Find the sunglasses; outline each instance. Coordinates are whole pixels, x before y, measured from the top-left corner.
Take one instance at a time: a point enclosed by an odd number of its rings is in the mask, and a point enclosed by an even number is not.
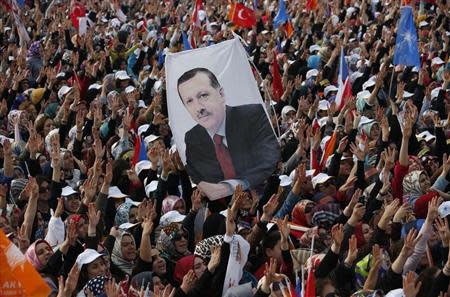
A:
[[[175,233],[174,237],[173,235],[173,240],[176,241],[181,240],[183,238],[188,239],[188,235],[187,232],[183,231]]]

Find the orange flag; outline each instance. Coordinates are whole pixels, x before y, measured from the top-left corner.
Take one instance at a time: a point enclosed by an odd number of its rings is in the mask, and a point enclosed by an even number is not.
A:
[[[4,232],[0,228],[0,296],[12,296],[23,297],[27,296],[42,297],[46,297],[50,294],[51,290],[39,274],[34,268],[31,263],[29,263],[19,249],[5,236]]]

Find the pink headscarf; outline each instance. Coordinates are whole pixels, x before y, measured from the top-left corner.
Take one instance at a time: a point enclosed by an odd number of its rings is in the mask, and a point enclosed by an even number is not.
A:
[[[162,214],[164,214],[170,211],[174,210],[174,207],[177,202],[181,200],[184,204],[184,200],[181,197],[173,195],[169,195],[163,200],[162,205]]]
[[[32,264],[34,268],[38,271],[42,270],[44,267],[40,261],[36,253],[36,246],[41,243],[46,243],[51,250],[51,247],[47,241],[43,240],[38,240],[29,246],[25,254],[26,259]]]

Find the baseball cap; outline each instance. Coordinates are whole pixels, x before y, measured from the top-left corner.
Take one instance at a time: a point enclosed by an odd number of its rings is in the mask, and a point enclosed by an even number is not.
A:
[[[327,96],[329,92],[337,92],[338,90],[338,88],[337,87],[333,85],[328,85],[330,86],[325,87],[324,91],[324,95]]]
[[[157,188],[158,184],[158,181],[156,180],[154,180],[149,183],[149,184],[145,186],[145,192],[148,198],[149,196],[150,198],[150,193],[154,192]]]
[[[438,211],[440,217],[443,218],[444,218],[450,214],[450,201],[445,201],[439,206]]]
[[[125,93],[128,94],[132,93],[135,89],[136,90],[137,89],[133,86],[129,86],[125,88]]]
[[[364,83],[363,86],[363,90],[365,90],[370,87],[374,86],[376,84],[375,80],[371,79],[370,79]]]
[[[290,176],[286,175],[280,175],[279,178],[280,182],[280,186],[283,187],[284,187],[288,186],[292,184],[292,178],[291,180]]]
[[[72,188],[73,187],[67,186],[62,189],[61,196],[66,197],[74,194],[78,194],[79,193]]]
[[[436,57],[432,59],[432,64],[431,62],[432,67],[434,65],[439,65],[444,64],[444,62],[440,57]]]
[[[439,93],[442,88],[440,87],[436,88],[431,91],[431,99],[432,99],[436,98],[439,94]]]
[[[311,69],[313,70],[309,70],[306,74],[306,79],[308,79],[312,77],[316,77],[318,74],[319,73],[317,69]]]
[[[172,210],[161,216],[160,221],[160,226],[163,227],[164,227],[172,223],[179,223],[183,221],[185,217],[186,216],[181,214],[177,211],[175,210]]]
[[[123,71],[117,71],[114,76],[115,78],[115,80],[129,80],[130,78],[127,73],[128,72],[121,70]]]
[[[138,135],[140,135],[145,132],[147,131],[150,126],[149,124],[145,124],[138,127]]]
[[[129,196],[121,192],[121,191],[117,186],[113,186],[109,188],[108,198],[122,198],[127,197]]]
[[[429,23],[425,21],[421,21],[419,24],[419,28],[425,27],[429,25]]]
[[[321,111],[325,110],[325,111],[329,109],[329,102],[326,100],[321,100],[319,101],[318,110],[323,110]]]
[[[435,139],[436,137],[429,132],[427,130],[415,135],[418,141],[425,140],[427,142],[428,142]]]
[[[121,224],[119,227],[120,230],[127,230],[139,224],[140,223],[133,223],[135,224],[128,222]]]
[[[78,265],[80,269],[81,269],[83,265],[91,263],[97,259],[98,258],[102,256],[102,255],[95,250],[93,249],[87,249],[77,256],[76,262]]]
[[[138,108],[147,108],[147,106],[143,100],[139,100],[138,103]]]
[[[88,88],[88,90],[94,89],[98,90],[102,88],[102,85],[97,83],[93,83],[95,84],[91,84]]]
[[[157,136],[152,134],[144,138],[144,141],[146,145],[147,145],[160,138],[160,136]]]
[[[415,94],[405,91],[403,93],[403,98],[409,98],[413,96]]]
[[[312,179],[312,183],[314,188],[318,185],[323,183],[327,181],[332,178],[332,177],[327,174],[323,173],[319,173],[319,174],[313,177]]]
[[[63,86],[59,89],[58,93],[58,97],[60,100],[63,99],[64,96],[69,93],[72,89],[72,88],[73,87]]]
[[[151,162],[147,160],[143,160],[136,163],[135,168],[136,174],[139,175],[143,170],[147,170],[151,168]]]
[[[321,47],[318,45],[315,44],[309,47],[309,52],[312,53],[315,51],[320,51]]]

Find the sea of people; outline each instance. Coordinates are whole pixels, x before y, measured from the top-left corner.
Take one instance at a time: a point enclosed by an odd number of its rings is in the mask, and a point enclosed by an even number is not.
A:
[[[259,296],[284,297],[385,296],[428,297],[447,296],[450,286],[449,230],[450,200],[450,63],[449,58],[450,0],[411,1],[421,66],[394,65],[398,25],[403,3],[399,0],[318,0],[314,8],[309,0],[243,0],[243,4],[255,12],[256,23],[247,29],[236,25],[228,19],[231,2],[223,0],[70,1],[60,0],[1,0],[0,9],[0,227],[5,235],[25,256],[50,289],[50,296],[144,296],[169,297],[194,296]],[[247,51],[262,98],[279,142],[280,158],[271,175],[257,188],[234,187],[234,194],[212,202],[192,181],[174,145],[167,107],[165,56],[191,48],[202,48],[239,36]],[[273,26],[280,4],[284,3],[293,33],[286,26]],[[351,95],[342,105],[342,70],[345,60]],[[145,144],[144,160],[135,160],[140,138]],[[279,75],[273,71],[277,63]]]

